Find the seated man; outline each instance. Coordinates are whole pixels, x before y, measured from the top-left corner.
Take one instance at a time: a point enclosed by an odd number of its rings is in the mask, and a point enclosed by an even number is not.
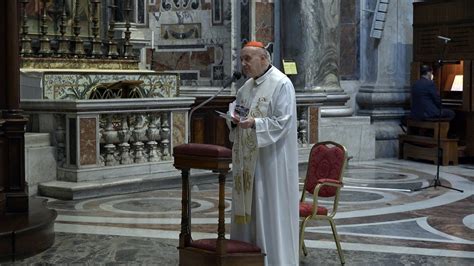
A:
[[[447,109],[442,109],[440,97],[433,81],[432,80],[433,75],[432,74],[433,71],[431,67],[427,65],[423,65],[420,70],[421,78],[414,83],[411,89],[411,117],[418,120],[430,120],[438,118],[445,120],[452,120],[455,115],[454,111]]]

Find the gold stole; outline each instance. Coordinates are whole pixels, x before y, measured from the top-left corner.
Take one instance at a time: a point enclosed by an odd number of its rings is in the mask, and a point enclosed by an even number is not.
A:
[[[232,168],[234,181],[233,192],[233,197],[234,221],[239,224],[245,224],[250,222],[251,218],[252,198],[255,172],[258,153],[258,149],[256,133],[256,129],[243,129],[238,126],[235,130],[235,135],[233,147],[233,163]],[[255,89],[256,83],[250,88],[246,87],[241,88],[241,104],[245,106],[250,106],[249,116],[256,118],[267,117],[269,103],[274,90],[271,81],[269,85],[261,84]],[[252,98],[251,94],[252,87],[256,92],[255,96]],[[250,105],[248,101],[252,101]]]

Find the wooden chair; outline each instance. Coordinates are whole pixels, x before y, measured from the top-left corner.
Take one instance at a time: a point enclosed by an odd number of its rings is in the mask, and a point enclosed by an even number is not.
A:
[[[229,166],[232,160],[232,153],[230,149],[216,145],[191,143],[177,146],[173,149],[174,162],[174,166],[182,171],[182,208],[181,231],[179,237],[179,265],[202,266],[214,265],[225,266],[238,266],[242,265],[257,266],[264,265],[264,258],[265,254],[262,254],[260,248],[252,244],[240,241],[225,239],[225,232],[224,214],[225,204],[225,178],[229,170]],[[193,240],[191,236],[191,212],[190,203],[191,197],[189,185],[189,172],[191,168],[211,170],[219,174],[218,228],[217,239],[207,239]]]
[[[333,219],[337,211],[340,191],[343,185],[342,179],[347,159],[347,152],[344,146],[334,142],[326,141],[314,145],[311,150],[308,163],[307,172],[301,197],[299,207],[300,218],[302,218],[300,229],[300,252],[303,251],[304,255],[307,256],[307,250],[304,243],[304,234],[306,225],[309,220],[326,220],[330,223],[341,262],[343,264],[345,263],[344,256],[340,244],[339,238],[336,230],[336,226]],[[333,203],[331,209],[319,205],[317,200],[321,197],[334,197]],[[306,201],[305,196],[308,192],[312,197],[312,201]]]

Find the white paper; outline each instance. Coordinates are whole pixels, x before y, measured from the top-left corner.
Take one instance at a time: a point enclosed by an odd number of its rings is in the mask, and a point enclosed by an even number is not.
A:
[[[234,101],[229,104],[229,109],[228,113],[230,114],[231,118],[235,118],[235,113],[236,101]]]
[[[235,101],[229,104],[229,109],[227,113],[222,112],[215,110],[216,113],[219,114],[220,117],[224,118],[229,121],[232,122],[235,117],[235,108],[236,104]]]
[[[232,116],[231,118],[230,114],[221,112],[216,110],[215,112],[218,114],[219,114],[220,117],[224,118],[229,121],[232,121]]]

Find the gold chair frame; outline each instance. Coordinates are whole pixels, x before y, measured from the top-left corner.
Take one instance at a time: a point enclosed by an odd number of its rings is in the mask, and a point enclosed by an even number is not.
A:
[[[337,184],[328,182],[323,182],[316,185],[312,195],[313,195],[312,215],[306,217],[301,221],[300,230],[300,240],[299,247],[301,253],[301,250],[306,257],[308,253],[304,241],[304,232],[306,225],[309,220],[327,220],[330,224],[338,252],[341,263],[345,264],[344,254],[343,254],[336,228],[334,217],[338,209],[340,190],[343,186],[342,181],[344,172],[347,164],[347,160],[348,156],[347,149],[342,145],[332,141],[324,141],[326,142],[321,142],[314,145],[311,150],[308,165],[311,161],[312,151],[317,147],[323,145],[333,145],[340,148],[344,151],[344,157],[342,167],[339,178],[341,184]],[[318,203],[318,198],[319,190],[324,186],[331,186],[337,188],[335,194],[334,198],[333,205],[331,212],[326,215],[317,215]],[[306,186],[306,180],[308,176],[308,172],[307,172],[300,201],[301,202],[305,202]]]

